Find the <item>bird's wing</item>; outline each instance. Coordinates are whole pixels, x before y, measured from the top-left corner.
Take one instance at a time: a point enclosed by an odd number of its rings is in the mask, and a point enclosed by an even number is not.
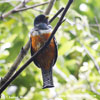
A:
[[[53,67],[56,62],[58,54],[58,50],[56,38],[54,37],[53,36],[55,47],[55,58],[52,65]]]
[[[37,60],[35,58],[34,61],[32,62],[34,62],[36,66],[40,68],[38,62],[37,64]],[[32,48],[32,44],[31,47],[31,56],[33,56],[35,52],[34,51]]]

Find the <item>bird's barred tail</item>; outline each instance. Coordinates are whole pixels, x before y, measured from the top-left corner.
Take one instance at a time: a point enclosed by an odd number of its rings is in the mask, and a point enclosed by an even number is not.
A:
[[[52,69],[48,71],[43,72],[45,71],[42,70],[43,83],[43,89],[47,88],[51,88],[54,87],[53,83],[52,70]]]

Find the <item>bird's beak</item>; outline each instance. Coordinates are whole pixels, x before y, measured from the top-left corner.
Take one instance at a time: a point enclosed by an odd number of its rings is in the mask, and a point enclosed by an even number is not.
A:
[[[50,18],[48,17],[50,16],[46,15],[46,19]]]

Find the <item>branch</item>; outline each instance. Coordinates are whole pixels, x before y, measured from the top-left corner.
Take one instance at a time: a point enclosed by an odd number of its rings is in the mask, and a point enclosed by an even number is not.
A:
[[[95,94],[100,96],[100,92],[97,91],[94,86],[95,83],[93,82],[91,83],[86,77],[87,82],[89,85],[91,91]]]
[[[94,83],[90,83],[90,87],[91,91],[97,95],[99,95],[100,97],[100,93],[94,88]]]
[[[14,0],[0,0],[0,3],[6,3],[11,2],[16,0]],[[23,0],[17,0],[15,1],[18,2]]]
[[[41,6],[49,3],[50,2],[46,2],[38,4],[32,6],[26,7],[19,9],[14,10],[13,13],[19,12],[27,10],[38,7],[39,6]]]
[[[0,82],[0,86],[2,86],[13,74],[17,68],[19,64],[20,64],[22,60],[25,56],[27,53],[30,46],[30,40],[29,40],[26,45],[22,48],[18,56],[15,61],[11,67],[11,68],[8,73],[4,76],[5,77],[1,79]]]
[[[0,16],[0,20],[2,20],[6,17],[13,13],[13,11],[20,8],[26,6],[24,5],[30,1],[31,0],[24,0],[24,2],[22,2],[17,6],[13,9],[9,11],[8,12],[3,14]]]
[[[95,20],[98,28],[98,32],[100,35],[100,29],[98,21],[95,15]]]
[[[99,74],[100,74],[100,68],[97,62],[90,52],[88,50],[80,41],[79,39],[78,41],[84,49],[85,51],[91,59],[93,62]]]
[[[50,2],[47,8],[44,13],[45,15],[49,15],[50,12],[56,0],[50,0]]]
[[[91,26],[96,27],[100,26],[100,24],[88,24]]]
[[[58,22],[51,34],[51,35],[45,44],[32,56],[20,69],[7,81],[6,81],[5,85],[4,83],[3,85],[0,89],[0,95],[12,81],[25,69],[34,59],[42,50],[43,52],[43,48],[44,50],[50,43],[50,42],[58,29],[59,28],[64,17],[70,6],[73,1],[74,0],[69,0],[69,1],[64,10],[61,16],[61,17]]]
[[[61,12],[65,9],[63,7],[50,19],[49,23],[51,23]]]
[[[88,55],[92,60],[93,61],[96,68],[99,74],[100,74],[100,68],[98,64],[95,59],[85,46],[83,45],[84,50],[85,50]]]

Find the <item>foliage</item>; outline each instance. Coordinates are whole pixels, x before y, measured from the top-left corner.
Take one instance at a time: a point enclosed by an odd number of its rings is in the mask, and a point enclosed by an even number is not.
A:
[[[57,62],[53,69],[54,69],[53,75],[54,77],[54,81],[55,87],[50,89],[42,89],[42,81],[40,69],[39,69],[32,63],[16,78],[8,88],[3,93],[2,99],[6,98],[8,100],[18,100],[17,98],[21,99],[22,100],[55,100],[100,100],[100,77],[93,61],[84,48],[85,46],[90,53],[94,58],[94,59],[100,66],[100,40],[99,42],[100,37],[100,33],[99,29],[98,24],[95,20],[96,19],[99,23],[100,19],[99,20],[100,16],[99,10],[100,8],[99,4],[99,0],[75,0],[71,7],[66,16],[66,20],[59,29],[56,34],[56,38],[58,43],[58,49],[59,53]],[[40,14],[40,12],[33,9],[32,9],[21,12],[13,14],[4,19],[5,20],[0,21],[0,77],[3,77],[8,71],[15,60],[21,49],[27,42],[29,39],[28,35],[29,36],[28,32],[32,29],[33,25],[33,21],[35,17],[36,16]],[[11,1],[13,2],[4,3],[0,3],[0,13],[4,13],[10,10],[20,3],[17,1]],[[57,0],[51,12],[50,17],[51,18],[57,11],[59,9],[63,6],[64,8],[67,1],[65,0]],[[30,57],[30,50],[27,55],[23,60],[20,66],[24,64]],[[47,0],[38,0],[38,2],[34,1],[28,3],[28,5],[32,5],[45,1]],[[48,5],[46,5],[36,8],[37,9],[45,10],[47,6]],[[50,24],[54,27],[58,20],[56,17],[56,20]]]

